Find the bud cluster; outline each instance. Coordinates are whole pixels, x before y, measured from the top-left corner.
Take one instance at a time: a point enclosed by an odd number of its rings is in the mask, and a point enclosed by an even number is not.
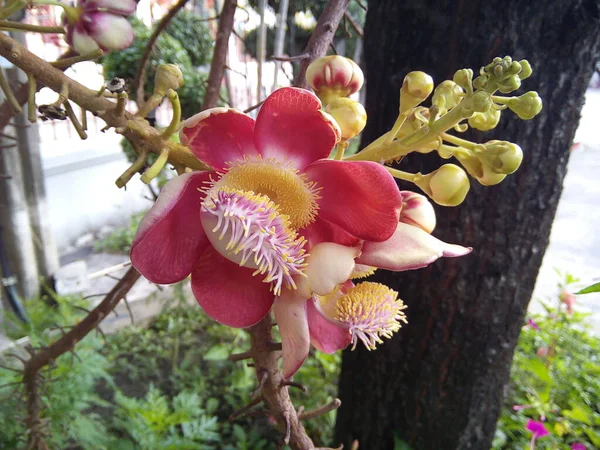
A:
[[[363,104],[348,97],[360,90],[364,82],[364,74],[358,65],[350,59],[337,55],[333,55],[320,58],[314,61],[308,66],[306,74],[307,82],[321,100],[325,107],[325,111],[333,117],[339,125],[342,132],[342,139],[346,141],[358,135],[365,128],[367,116]]]

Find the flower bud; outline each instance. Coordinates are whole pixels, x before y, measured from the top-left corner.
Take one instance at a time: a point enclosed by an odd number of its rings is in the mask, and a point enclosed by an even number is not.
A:
[[[575,304],[576,300],[576,296],[566,290],[563,290],[560,294],[559,298],[561,302],[565,304],[567,311],[568,315],[573,313],[573,308]]]
[[[521,71],[518,74],[521,79],[522,80],[528,78],[532,73],[532,69],[528,61],[526,60],[521,60],[519,63],[521,67]]]
[[[436,215],[433,207],[426,197],[420,194],[410,191],[401,191],[402,199],[402,207],[399,221],[420,228],[430,234],[434,229],[436,225]]]
[[[507,105],[510,110],[517,114],[520,119],[529,120],[536,116],[542,110],[542,101],[537,92],[531,91],[520,96],[509,99]]]
[[[403,84],[400,90],[400,113],[404,112],[420,104],[430,95],[433,90],[434,85],[433,80],[428,74],[420,71],[415,71],[408,73],[404,79]]]
[[[496,185],[503,181],[506,175],[496,173],[477,156],[467,151],[462,152],[455,152],[454,156],[456,157],[470,175],[474,178],[481,184],[485,186],[491,186]]]
[[[347,140],[356,136],[365,128],[367,117],[366,112],[362,104],[349,98],[341,97],[343,98],[337,98],[330,102],[324,110],[333,117],[341,129],[342,139]]]
[[[537,349],[536,354],[539,358],[545,358],[548,354],[549,352],[548,347],[544,346],[541,347]]]
[[[473,72],[471,69],[461,69],[454,73],[453,81],[458,85],[465,90],[470,92],[472,88]]]
[[[422,176],[420,180],[415,180],[415,184],[421,188],[433,201],[442,206],[456,206],[463,202],[470,187],[468,176],[463,169],[453,164],[445,164],[435,171],[429,174]]]
[[[364,80],[363,72],[355,62],[347,58],[335,55],[319,58],[312,62],[308,67],[306,73],[306,79],[310,87],[314,90],[325,105],[339,97],[346,97],[358,91],[362,87]]]
[[[514,75],[507,77],[502,80],[498,82],[498,90],[502,93],[509,93],[515,91],[519,89],[521,85],[521,78],[517,75]]]
[[[181,69],[176,64],[160,64],[156,70],[154,82],[155,80],[154,94],[165,96],[169,89],[177,90],[185,83]]]
[[[488,131],[496,127],[500,119],[501,113],[499,109],[492,107],[487,112],[483,113],[476,113],[468,119],[468,123],[471,127],[476,129],[480,131]]]
[[[485,151],[478,154],[478,156],[484,164],[489,166],[493,171],[499,174],[510,174],[515,172],[519,167],[523,158],[523,153],[521,148],[516,144],[506,141],[493,140],[483,144]]]
[[[472,116],[475,113],[484,113],[490,110],[493,104],[491,97],[487,92],[482,91],[478,91],[471,96],[466,99],[461,103],[462,109],[464,113],[463,116],[467,118]]]
[[[432,104],[439,107],[442,114],[455,107],[460,102],[464,92],[462,88],[454,82],[446,79],[435,88],[432,98]]]

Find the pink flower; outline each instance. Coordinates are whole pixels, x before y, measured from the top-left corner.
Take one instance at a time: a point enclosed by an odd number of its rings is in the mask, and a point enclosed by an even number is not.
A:
[[[586,450],[586,446],[582,443],[575,443],[571,444],[571,450]]]
[[[540,358],[544,358],[548,355],[549,351],[548,347],[544,346],[541,347],[540,346],[536,352],[536,355]]]
[[[132,26],[126,18],[136,10],[137,4],[135,0],[80,0],[76,8],[69,7],[65,8],[65,16],[67,24],[67,32],[66,39],[68,44],[81,54],[87,54],[99,49],[106,51],[121,50],[130,46],[133,42],[134,36]]]
[[[574,307],[576,301],[576,297],[574,294],[570,293],[566,290],[563,290],[560,295],[559,297],[562,303],[564,303],[568,314],[572,314],[573,312],[573,305]]]
[[[539,421],[535,421],[528,418],[526,425],[526,430],[531,432],[534,438],[537,439],[546,436],[550,434],[543,423]]]
[[[534,330],[539,331],[540,331],[540,327],[539,326],[533,319],[529,318],[527,322],[527,325],[534,329]]]
[[[201,160],[216,170],[187,173],[168,182],[155,204],[141,222],[132,244],[131,259],[135,267],[152,282],[166,284],[178,282],[190,275],[194,295],[207,314],[222,324],[234,327],[249,327],[261,320],[270,310],[275,297],[295,290],[298,279],[304,279],[306,252],[311,250],[305,235],[325,236],[333,229],[355,242],[367,241],[381,242],[391,237],[398,223],[402,199],[394,180],[384,167],[372,162],[345,162],[326,159],[339,139],[339,129],[331,117],[321,111],[321,102],[310,91],[294,88],[282,88],[268,97],[255,120],[233,109],[217,108],[205,111],[187,120],[180,134],[181,140]],[[331,261],[332,277],[341,282],[348,278],[359,250],[352,248],[345,261]],[[317,274],[311,278],[312,288],[321,291],[331,282]]]
[[[380,284],[367,282],[356,285],[344,278],[325,275],[332,284],[323,292],[305,289],[306,282],[300,282],[298,290],[276,299],[274,313],[282,335],[284,376],[289,378],[299,368],[308,355],[311,344],[323,352],[332,353],[353,343],[353,349],[360,340],[370,350],[383,341],[381,337],[389,337],[401,327],[401,323],[406,321],[403,311],[406,307],[397,297],[398,293]],[[379,268],[396,271],[412,270],[424,267],[441,257],[455,257],[468,254],[472,249],[442,242],[419,227],[403,223],[404,208],[392,237],[384,241],[375,242],[367,240],[358,241],[332,226],[324,236],[307,233],[308,242],[318,251],[312,251],[307,261],[307,280],[311,280],[315,274],[325,274],[332,269],[332,261],[343,261],[347,265],[346,273],[351,273],[352,278],[361,278]],[[360,246],[360,255],[354,256],[354,246]],[[357,261],[352,272],[352,257]],[[345,271],[339,270],[336,275],[341,275]]]

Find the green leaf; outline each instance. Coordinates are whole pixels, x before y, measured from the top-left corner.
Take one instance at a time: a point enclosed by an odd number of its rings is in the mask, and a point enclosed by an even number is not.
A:
[[[585,294],[591,293],[600,292],[600,282],[599,282],[584,288],[579,291],[575,293],[576,295]]]
[[[564,410],[563,413],[564,416],[583,423],[590,425],[592,424],[590,417],[590,413],[586,408],[579,404],[575,404],[571,410]]]
[[[411,450],[411,448],[408,443],[400,438],[396,435],[394,437],[394,450]]]
[[[203,357],[204,360],[212,361],[221,360],[226,360],[231,352],[231,347],[223,344],[217,344],[208,349],[208,350]]]
[[[533,358],[526,362],[528,363],[524,369],[536,375],[539,380],[544,383],[551,385],[552,381],[549,370],[541,360],[536,358],[534,360]]]

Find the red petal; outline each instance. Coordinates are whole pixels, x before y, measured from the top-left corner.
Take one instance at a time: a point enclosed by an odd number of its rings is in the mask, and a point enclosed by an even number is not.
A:
[[[360,240],[347,232],[342,228],[325,220],[319,215],[318,215],[315,222],[310,225],[305,229],[301,230],[301,234],[306,238],[311,247],[322,242],[331,242],[347,246],[356,246]]]
[[[402,200],[399,190],[393,178],[382,165],[373,162],[361,161],[348,161],[320,160],[306,167],[304,171],[308,178],[322,188],[319,193],[322,197],[319,201],[320,208],[318,217],[342,228],[350,234],[362,240],[375,241],[384,241],[392,235],[398,223]]]
[[[227,167],[227,163],[243,159],[245,155],[250,156],[258,155],[255,147],[253,134],[254,126],[254,120],[250,117],[235,109],[217,107],[199,113],[186,120],[180,133],[181,142],[190,147],[191,151],[203,162],[218,170],[222,170]]]
[[[165,185],[156,202],[141,221],[133,241],[130,255],[132,263],[147,279],[155,283],[168,284],[180,281],[189,275],[203,248],[209,244],[200,221],[200,207],[204,194],[198,191],[214,172],[213,171],[188,173],[174,178]]]
[[[199,304],[208,315],[221,324],[238,328],[244,328],[257,324],[269,311],[275,299],[268,283],[263,283],[260,277],[251,276],[255,270],[240,266],[228,260],[220,254],[210,245],[197,262],[192,273],[192,290]]]
[[[280,298],[278,297],[273,306],[274,315],[280,331],[282,342],[283,376],[287,379],[293,376],[301,366],[309,354],[310,346],[310,341],[306,310],[306,299],[298,295],[296,291],[285,290]]]
[[[333,353],[346,347],[351,343],[351,335],[348,329],[334,324],[323,317],[316,307],[312,298],[307,303],[307,315],[311,341],[314,347],[326,353]]]
[[[327,158],[340,137],[339,127],[331,117],[322,113],[320,100],[308,90],[288,87],[279,89],[270,95],[262,106],[258,115],[255,128],[255,141],[261,155],[266,158],[273,158],[292,161],[296,168],[301,168],[312,162],[322,158]]]
[[[452,244],[448,244],[432,236],[420,228],[402,223],[398,223],[397,228],[392,237],[384,242],[365,242],[362,248],[362,253],[356,263],[368,265],[395,271],[402,271],[423,268],[441,257],[458,257],[470,253],[472,249]]]

